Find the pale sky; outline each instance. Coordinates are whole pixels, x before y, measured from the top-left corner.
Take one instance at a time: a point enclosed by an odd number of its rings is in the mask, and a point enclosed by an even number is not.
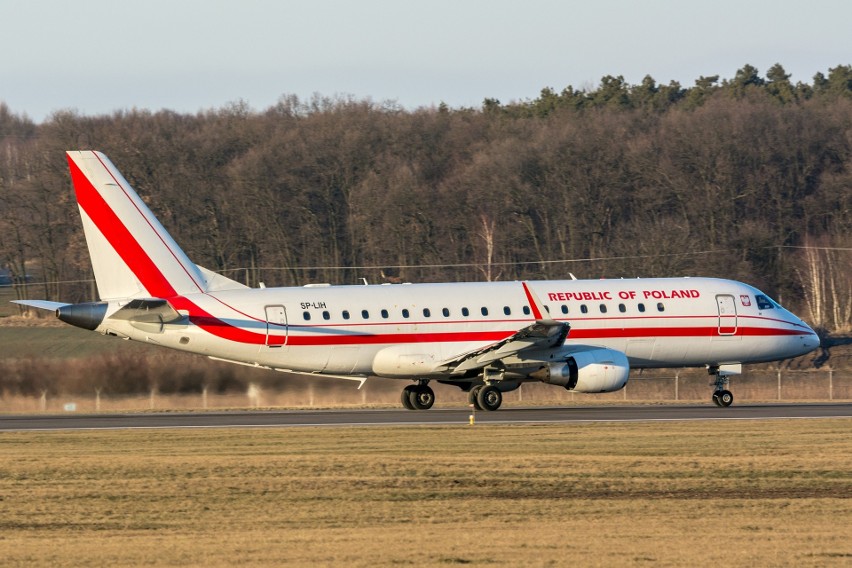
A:
[[[543,87],[595,88],[604,75],[621,75],[633,85],[649,74],[661,84],[676,80],[688,87],[701,75],[730,78],[746,63],[757,66],[762,76],[772,64],[780,62],[795,81],[811,82],[815,72],[852,63],[852,1],[846,0],[633,0],[466,0],[362,0],[358,1],[222,0],[0,0],[0,97],[15,114],[25,114],[39,123],[56,110],[75,109],[86,116],[130,108],[169,109],[188,114],[242,100],[258,111],[271,106],[285,93],[305,99],[316,93],[395,101],[407,109],[440,104],[479,107],[486,96],[506,102],[535,99]]]

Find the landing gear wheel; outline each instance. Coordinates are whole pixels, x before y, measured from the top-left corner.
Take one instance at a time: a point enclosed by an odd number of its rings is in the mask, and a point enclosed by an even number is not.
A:
[[[708,373],[715,376],[715,380],[713,384],[714,388],[712,399],[715,404],[720,407],[728,407],[732,405],[734,399],[733,395],[728,389],[730,371],[726,372],[722,372],[719,366],[708,366]]]
[[[409,401],[413,409],[418,410],[427,410],[431,408],[435,401],[434,391],[428,386],[424,385],[413,386],[409,397]]]
[[[479,391],[476,396],[476,399],[481,409],[488,411],[495,411],[502,405],[502,394],[494,385],[484,385]]]
[[[411,399],[413,398],[415,386],[413,385],[409,385],[404,388],[401,392],[401,400],[402,404],[406,409],[411,410],[415,410],[415,408],[412,404]]]
[[[481,406],[478,401],[478,394],[485,385],[478,385],[473,387],[472,387],[468,394],[468,402],[473,405],[478,410],[484,410]]]

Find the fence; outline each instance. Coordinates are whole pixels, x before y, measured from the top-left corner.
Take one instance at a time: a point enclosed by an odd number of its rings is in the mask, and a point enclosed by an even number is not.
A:
[[[792,370],[759,370],[749,371],[742,375],[731,377],[730,389],[733,393],[737,402],[754,401],[829,401],[852,400],[852,372],[847,371],[839,372],[831,369],[802,371]],[[622,400],[639,401],[700,401],[709,400],[712,392],[713,377],[705,374],[701,375],[676,373],[668,376],[656,374],[652,376],[633,375],[624,390],[620,394]]]
[[[164,394],[153,390],[143,395],[131,396],[112,396],[98,392],[70,395],[49,395],[45,392],[40,397],[0,396],[0,412],[99,412],[189,409],[257,408],[316,408],[398,406],[401,389],[407,382],[371,378],[360,390],[347,381],[330,383],[326,381],[305,382],[285,390],[252,382],[244,392],[210,393],[205,388],[196,393]],[[611,393],[591,394],[577,393],[543,383],[527,383],[517,390],[504,394],[504,402],[508,405],[576,405],[583,404],[709,402],[712,391],[712,376],[691,370],[682,372],[633,374],[624,389]],[[805,371],[783,370],[756,370],[731,378],[730,390],[734,393],[736,403],[761,402],[852,401],[852,372],[827,369]],[[432,382],[438,405],[464,406],[468,396],[457,388]]]

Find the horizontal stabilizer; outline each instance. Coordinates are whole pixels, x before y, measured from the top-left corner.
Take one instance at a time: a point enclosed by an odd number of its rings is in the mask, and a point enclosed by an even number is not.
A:
[[[62,307],[70,305],[66,303],[56,302],[44,300],[13,300],[10,302],[49,311],[55,311]]]

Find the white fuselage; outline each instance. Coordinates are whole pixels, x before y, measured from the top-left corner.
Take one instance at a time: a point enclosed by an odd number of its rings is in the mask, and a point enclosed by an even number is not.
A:
[[[109,318],[109,313],[98,331],[252,365],[319,374],[437,378],[446,373],[436,366],[445,359],[498,342],[535,321],[520,282],[413,284],[358,286],[327,286],[234,290],[182,296],[169,302],[186,318],[158,329]],[[808,352],[820,343],[815,333],[796,316],[767,299],[759,290],[736,281],[703,278],[535,281],[526,283],[539,298],[553,320],[568,322],[571,327],[565,345],[606,347],[626,354],[632,368],[718,365],[760,362],[789,358]],[[110,306],[110,314],[120,306]]]

